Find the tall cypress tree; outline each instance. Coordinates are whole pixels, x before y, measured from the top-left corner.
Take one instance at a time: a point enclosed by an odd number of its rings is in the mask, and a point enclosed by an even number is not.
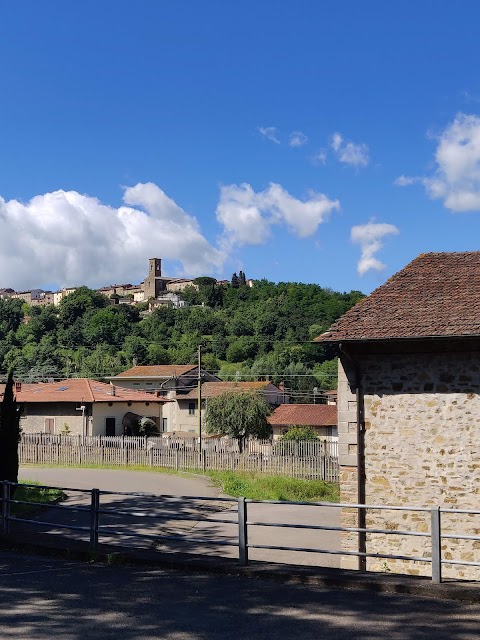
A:
[[[20,416],[19,409],[14,394],[14,387],[13,372],[10,371],[5,388],[3,400],[0,406],[0,480],[7,480],[11,482],[18,482],[18,471],[19,465],[18,450],[18,446],[20,435]]]

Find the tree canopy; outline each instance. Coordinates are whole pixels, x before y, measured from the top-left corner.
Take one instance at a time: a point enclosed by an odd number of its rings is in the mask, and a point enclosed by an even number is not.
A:
[[[243,440],[248,437],[268,438],[271,433],[271,427],[267,421],[267,417],[271,413],[271,409],[261,394],[244,392],[228,391],[216,397],[209,398],[206,404],[205,421],[207,434],[228,436],[237,439],[241,452],[243,448]]]
[[[207,277],[195,279],[194,285],[179,293],[191,306],[177,309],[159,307],[150,314],[141,314],[137,306],[115,305],[100,293],[81,287],[63,299],[59,306],[29,306],[16,299],[0,300],[0,374],[14,368],[17,378],[27,381],[74,375],[99,378],[115,374],[133,365],[184,364],[195,362],[199,344],[207,367],[223,379],[268,379],[277,384],[284,382],[292,402],[309,402],[314,400],[313,389],[328,390],[336,387],[336,362],[333,348],[312,344],[311,340],[325,330],[363,296],[360,292],[338,293],[314,284],[290,283],[273,283],[266,280],[255,281],[253,287],[241,285],[237,275],[238,286],[218,282]]]

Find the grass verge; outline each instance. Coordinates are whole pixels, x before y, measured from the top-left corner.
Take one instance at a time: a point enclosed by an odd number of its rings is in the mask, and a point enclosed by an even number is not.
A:
[[[291,478],[280,476],[270,476],[256,473],[223,471],[210,471],[206,473],[217,486],[222,487],[223,492],[231,496],[237,497],[241,496],[252,499],[261,500],[302,501],[309,502],[339,502],[339,488],[337,484],[318,480],[308,480]]]
[[[83,464],[81,465],[69,465],[63,468],[83,468],[149,472],[183,476],[195,475],[210,478],[215,485],[221,488],[222,492],[233,497],[242,497],[259,500],[273,500],[319,502],[339,502],[339,484],[316,480],[308,480],[298,479],[281,476],[272,476],[250,472],[212,471],[203,472],[199,469],[194,469],[178,471],[169,468],[134,465],[123,466],[113,465]],[[43,465],[21,465],[25,468],[31,467],[58,468],[58,465]]]
[[[35,485],[39,485],[41,483],[25,480],[20,484],[15,492],[13,500],[22,501],[33,503],[36,505],[47,505],[50,503],[61,501],[67,497],[60,489],[50,488],[46,489]],[[30,511],[35,507],[30,504],[12,504],[11,509],[12,515],[20,515]],[[23,486],[26,484],[36,486]]]

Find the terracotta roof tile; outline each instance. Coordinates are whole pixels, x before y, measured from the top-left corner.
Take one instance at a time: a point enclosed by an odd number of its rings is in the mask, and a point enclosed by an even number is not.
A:
[[[183,365],[179,364],[173,365],[164,365],[142,366],[136,366],[120,373],[114,377],[121,378],[139,378],[154,377],[163,378],[167,379],[183,375],[196,368],[197,365],[193,364],[187,364]]]
[[[480,252],[465,252],[461,253],[432,253],[422,254],[393,276],[387,282],[357,304],[332,325],[328,331],[314,340],[321,342],[330,341],[365,340],[403,338],[461,336],[480,336]]]
[[[324,404],[320,405],[304,404],[282,404],[269,416],[268,421],[273,426],[337,426],[337,406]]]
[[[164,402],[168,400],[141,391],[131,390],[85,378],[74,378],[52,383],[22,384],[21,390],[15,392],[17,402],[52,402],[56,403],[65,402],[124,402],[128,401],[145,402]],[[0,385],[0,398],[3,394],[5,385]],[[115,395],[111,395],[113,387]]]
[[[216,397],[228,391],[251,392],[263,390],[273,383],[268,381],[250,382],[233,382],[225,381],[223,382],[207,382],[203,383],[201,388],[202,398]],[[196,387],[186,394],[177,394],[176,399],[180,400],[193,399],[197,399],[198,395],[198,391]]]

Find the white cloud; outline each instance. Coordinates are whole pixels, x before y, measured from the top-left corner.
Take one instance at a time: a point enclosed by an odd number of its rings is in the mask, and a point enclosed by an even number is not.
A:
[[[371,270],[382,271],[386,266],[374,256],[383,246],[382,240],[389,235],[398,235],[399,231],[397,227],[391,224],[383,223],[377,223],[371,221],[365,225],[353,226],[351,230],[351,241],[361,246],[361,257],[357,265],[357,271],[362,277],[367,271]]]
[[[409,176],[402,175],[395,179],[394,184],[394,185],[403,187],[406,186],[410,186],[414,184],[421,183],[422,179],[421,178]]]
[[[407,186],[418,183],[423,185],[430,199],[441,199],[445,207],[455,212],[480,211],[480,117],[472,114],[459,113],[454,119],[437,138],[438,143],[435,153],[435,165],[433,173],[429,176],[419,176],[413,177],[401,176],[394,181],[397,186]]]
[[[182,263],[184,274],[197,275],[218,271],[222,266],[225,256],[208,242],[201,233],[196,219],[185,212],[155,184],[147,183],[124,189],[124,201],[127,206],[116,208],[101,203],[98,199],[72,191],[66,192],[62,190],[37,196],[25,204],[15,200],[6,201],[0,197],[0,286],[10,286],[19,289],[49,283],[60,286],[86,284],[94,287],[115,282],[140,281],[146,274],[146,258],[157,256]]]
[[[311,162],[314,164],[320,164],[325,165],[326,163],[327,157],[327,153],[325,149],[320,149],[319,151],[314,154],[311,158]]]
[[[331,144],[332,149],[336,152],[339,152],[341,147],[343,143],[343,139],[341,135],[338,133],[334,133],[332,137]]]
[[[447,127],[440,136],[435,154],[436,169],[433,175],[422,180],[428,194],[433,199],[442,199],[446,208],[456,212],[480,210],[480,118],[475,115],[460,114]]]
[[[268,140],[277,144],[280,144],[280,141],[278,137],[278,131],[276,127],[257,127],[258,132],[260,133],[262,137],[266,138]]]
[[[283,224],[287,226],[288,230],[297,236],[303,238],[313,235],[317,230],[319,225],[327,220],[331,211],[340,209],[339,200],[331,200],[323,193],[311,192],[308,199],[302,200],[293,197],[279,184],[271,183],[267,189],[261,192],[256,193],[249,184],[244,183],[240,185],[229,185],[221,188],[220,200],[217,209],[217,219],[224,227],[223,243],[227,246],[238,245],[256,245],[265,243],[268,238],[272,225]]]
[[[308,141],[308,137],[303,133],[299,131],[294,131],[290,134],[289,141],[289,146],[294,147],[299,147],[305,145]]]
[[[364,167],[368,165],[369,161],[369,148],[365,143],[357,144],[350,141],[345,141],[341,133],[335,132],[331,139],[331,146],[337,157],[340,162],[357,167]]]

